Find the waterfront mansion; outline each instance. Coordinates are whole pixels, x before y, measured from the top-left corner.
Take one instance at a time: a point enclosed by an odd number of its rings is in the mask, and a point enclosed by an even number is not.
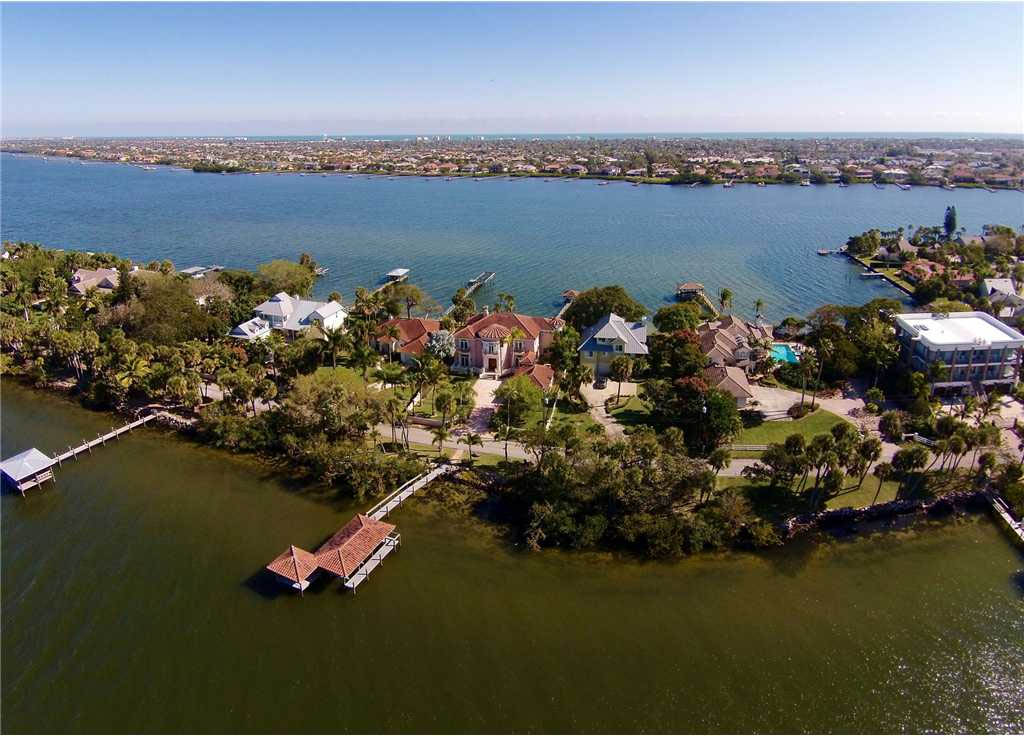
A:
[[[562,319],[531,316],[510,312],[490,312],[485,306],[484,311],[471,317],[467,325],[454,333],[456,352],[452,370],[456,372],[477,374],[486,377],[497,378],[513,374],[521,364],[536,364],[537,359],[550,345],[554,336],[565,324]]]
[[[945,375],[933,383],[935,390],[958,392],[970,386],[976,389],[998,385],[1009,388],[1017,383],[1020,373],[1021,351],[1024,346],[1024,335],[986,313],[973,311],[969,312],[935,313],[908,313],[895,315],[896,329],[903,359],[915,371],[928,372],[930,365],[938,363],[946,367]]]
[[[336,301],[321,302],[303,299],[298,296],[291,296],[284,292],[280,292],[254,308],[254,317],[240,324],[229,333],[233,337],[248,341],[261,339],[269,335],[271,330],[280,330],[289,341],[312,327],[328,329],[337,329],[343,327],[346,313],[342,306]]]

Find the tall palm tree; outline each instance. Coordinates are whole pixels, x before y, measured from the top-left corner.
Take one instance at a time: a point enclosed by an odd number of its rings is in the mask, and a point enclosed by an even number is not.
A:
[[[431,432],[434,441],[438,446],[438,455],[440,456],[443,451],[444,442],[450,438],[451,434],[448,429],[448,428],[443,425],[438,427],[433,428]]]
[[[733,299],[733,294],[730,289],[724,288],[720,290],[719,299],[719,304],[723,312],[727,312],[731,307]]]
[[[832,349],[832,344],[830,340],[823,338],[818,341],[817,351],[818,373],[816,382],[812,389],[812,395],[811,410],[815,410],[816,395],[821,385],[821,382],[825,357],[831,353]]]
[[[478,433],[468,431],[463,436],[460,441],[467,445],[469,452],[469,456],[471,461],[474,459],[473,450],[474,445],[481,446],[483,441],[482,436]]]
[[[331,356],[332,368],[337,368],[337,360],[339,352],[344,350],[348,347],[349,338],[342,327],[328,328],[320,324],[320,330],[323,336],[323,341],[321,347],[321,351]]]
[[[872,502],[872,506],[876,503],[883,483],[893,475],[893,468],[891,464],[887,462],[877,463],[872,472],[875,477],[878,478],[878,486]]]

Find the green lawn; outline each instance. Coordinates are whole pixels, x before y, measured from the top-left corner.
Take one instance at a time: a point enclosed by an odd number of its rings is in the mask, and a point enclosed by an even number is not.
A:
[[[808,440],[819,434],[827,433],[835,425],[844,421],[840,416],[819,408],[812,413],[798,420],[790,421],[775,421],[761,422],[745,428],[733,439],[734,444],[745,445],[766,444],[782,442],[790,435],[796,433],[801,434]]]
[[[635,395],[629,397],[617,408],[611,412],[612,417],[620,424],[627,428],[651,424],[651,407],[644,401]]]
[[[554,428],[557,424],[574,424],[581,430],[585,431],[592,427],[602,427],[592,416],[587,409],[569,403],[563,396],[558,400],[550,427]],[[533,427],[544,421],[550,412],[550,408],[538,405],[530,408],[527,412],[524,421],[517,429],[521,430]],[[494,431],[498,431],[504,427],[502,412],[500,406],[491,418],[491,426]]]
[[[366,393],[368,385],[373,382],[372,378],[368,381],[364,381],[360,372],[354,369],[344,366],[339,366],[335,368],[328,366],[324,366],[317,369],[316,374],[319,375],[333,374],[338,378],[345,388],[355,393],[362,395]]]
[[[765,484],[753,483],[746,478],[719,476],[717,480],[718,489],[737,488],[746,496],[755,512],[769,519],[778,520],[808,511],[807,500],[808,488],[798,495],[789,489],[772,487]],[[860,488],[857,487],[857,478],[848,478],[843,491],[826,501],[826,507],[830,509],[847,508],[861,508],[877,503],[886,503],[896,499],[900,484],[895,480],[885,480],[879,492],[878,479],[869,473]],[[902,498],[930,497],[964,485],[963,477],[947,474],[928,473],[920,483],[910,482],[903,491]]]

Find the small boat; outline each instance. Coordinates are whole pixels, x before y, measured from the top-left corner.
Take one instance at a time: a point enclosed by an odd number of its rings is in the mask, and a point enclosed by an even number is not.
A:
[[[804,179],[800,181],[800,186],[804,187],[808,187],[811,186],[810,182],[808,179]]]
[[[394,180],[395,178],[396,177],[390,176],[389,175],[388,180]]]
[[[599,182],[598,186],[606,186],[610,183],[607,181],[601,181],[603,182]]]
[[[723,184],[723,188],[733,188],[733,183],[730,179],[729,181],[725,181]]]
[[[640,186],[639,182],[633,182],[631,186],[638,187]]]
[[[816,251],[819,256],[825,256],[830,255],[832,251],[831,251],[827,249],[820,249]]]
[[[757,181],[757,186],[762,188],[767,186],[765,182],[763,181],[759,181],[758,183]]]
[[[845,188],[849,186],[847,183],[840,181],[837,185],[841,188]]]
[[[941,188],[945,190],[953,190],[955,189],[955,185],[951,184],[943,184],[942,183]]]
[[[350,174],[346,176],[348,177],[346,178],[354,178],[354,175]]]
[[[864,278],[884,278],[884,274],[878,272],[868,271],[866,270],[859,273],[859,277]]]
[[[896,186],[901,190],[906,191],[911,189],[911,186],[907,184],[897,183]]]
[[[880,184],[877,182],[873,182],[873,186],[878,189],[886,189],[886,187],[884,184]]]
[[[329,268],[322,266],[316,266],[314,269],[314,274],[317,276],[322,276],[326,274],[329,270]]]
[[[984,188],[987,192],[991,193],[995,193],[998,191],[992,187],[986,186]]]
[[[325,174],[322,174],[320,175],[325,178],[329,175]]]
[[[447,177],[446,176],[445,181],[453,181],[453,177]]]
[[[690,188],[695,188],[698,184],[700,182],[694,182],[689,185]]]
[[[549,179],[544,179],[544,182],[550,182],[553,180]]]
[[[480,178],[476,177],[474,179],[475,182],[478,182],[483,181]]]

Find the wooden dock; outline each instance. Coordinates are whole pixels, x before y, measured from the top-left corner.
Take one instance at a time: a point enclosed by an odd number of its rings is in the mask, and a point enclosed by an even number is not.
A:
[[[703,305],[710,313],[713,319],[717,319],[720,315],[719,310],[707,295],[702,284],[694,282],[682,282],[677,285],[676,294],[677,301],[695,301]]]
[[[354,591],[363,582],[368,579],[371,572],[382,563],[385,558],[399,547],[401,543],[401,535],[395,534],[385,539],[381,544],[343,583],[344,588]]]
[[[93,448],[105,445],[107,441],[119,439],[121,435],[147,423],[155,418],[157,414],[149,414],[98,436],[75,447],[68,447],[67,451],[52,457],[46,455],[37,449],[32,448],[4,461],[1,465],[4,485],[9,485],[24,494],[26,490],[40,486],[47,481],[55,483],[52,467],[61,466],[64,461],[77,459],[81,453],[92,453]]]
[[[1001,525],[1009,531],[1018,545],[1024,547],[1024,524],[1015,520],[1006,503],[1001,497],[994,493],[988,493],[988,497],[993,511],[999,520]]]
[[[80,453],[91,452],[94,447],[105,445],[107,441],[117,439],[122,435],[144,425],[155,418],[157,414],[151,414],[131,422],[118,428],[113,428],[108,432],[99,436],[76,447],[69,447],[67,451],[54,458],[59,467],[63,461],[76,459]]]
[[[410,273],[410,269],[406,268],[394,268],[382,277],[382,281],[378,286],[371,291],[371,295],[377,293],[392,285],[402,283],[408,280]]]
[[[495,278],[496,272],[485,271],[483,272],[473,279],[467,282],[466,287],[466,296],[469,297],[487,283]]]
[[[382,520],[416,492],[438,478],[458,470],[458,466],[445,463],[408,481],[370,509],[366,514],[358,514],[318,549],[316,553],[310,553],[292,545],[265,567],[273,573],[284,583],[302,594],[313,577],[324,571],[341,578],[343,587],[354,592],[384,560],[401,545],[401,536],[395,526]]]
[[[481,288],[496,277],[496,272],[486,271],[480,273],[478,276],[466,282],[464,297],[468,298]],[[455,308],[455,303],[444,309],[442,316],[446,316],[452,312]]]
[[[439,466],[428,472],[410,480],[366,512],[367,516],[377,520],[384,519],[417,491],[439,477],[457,470],[458,466],[445,464]]]

